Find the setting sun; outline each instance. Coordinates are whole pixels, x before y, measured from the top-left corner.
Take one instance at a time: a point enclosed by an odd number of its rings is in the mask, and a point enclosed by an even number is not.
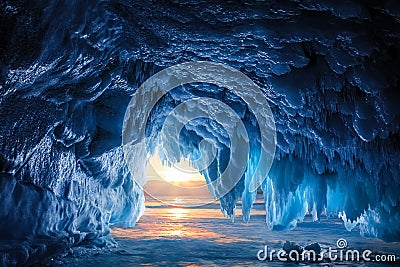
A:
[[[187,159],[181,158],[180,162],[169,166],[165,164],[163,165],[157,153],[149,159],[146,183],[143,187],[146,193],[153,198],[173,206],[196,206],[200,204],[206,204],[215,201],[206,183],[206,180],[202,174],[196,169],[192,167]]]
[[[205,179],[199,172],[199,171],[192,167],[187,159],[181,157],[181,161],[171,166],[163,165],[157,153],[151,157],[149,161],[149,165],[148,180],[159,180],[161,179],[169,183],[185,186],[192,187],[195,183],[197,187],[200,181],[203,184],[205,184]],[[192,186],[189,185],[192,184]]]

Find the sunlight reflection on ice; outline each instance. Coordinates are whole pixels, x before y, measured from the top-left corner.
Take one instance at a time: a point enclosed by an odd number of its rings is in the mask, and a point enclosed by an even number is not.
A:
[[[144,215],[134,228],[116,228],[112,229],[112,236],[120,238],[138,238],[142,240],[163,239],[177,239],[184,238],[202,240],[211,240],[218,243],[226,243],[244,241],[249,241],[246,239],[240,238],[239,235],[226,234],[216,229],[210,229],[210,225],[208,221],[201,222],[197,219],[202,218],[213,218],[221,220],[224,224],[226,223],[231,224],[230,220],[226,220],[221,213],[219,209],[195,208],[178,208],[174,207],[164,208],[154,208],[154,202],[146,210]]]
[[[169,214],[171,219],[176,220],[176,219],[180,219],[185,218],[183,217],[187,214],[188,210],[189,209],[177,208],[170,208],[168,211]]]

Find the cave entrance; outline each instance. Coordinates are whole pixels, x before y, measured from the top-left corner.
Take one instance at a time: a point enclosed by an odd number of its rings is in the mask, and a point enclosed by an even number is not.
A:
[[[214,201],[213,197],[207,185],[205,177],[195,168],[194,168],[189,160],[183,157],[180,158],[179,162],[172,164],[168,164],[162,161],[157,152],[148,160],[148,167],[146,175],[146,182],[143,187],[147,201],[156,201],[170,206],[181,207],[190,207],[203,205]]]

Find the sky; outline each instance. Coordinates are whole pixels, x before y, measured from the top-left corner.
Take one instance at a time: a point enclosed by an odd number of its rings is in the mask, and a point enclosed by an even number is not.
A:
[[[184,203],[186,198],[193,198],[210,199],[212,202],[212,196],[206,184],[205,178],[196,169],[191,167],[189,161],[186,159],[182,158],[180,162],[175,164],[172,166],[163,165],[157,153],[150,158],[147,173],[147,181],[143,188],[147,194],[162,201],[168,199],[174,198],[181,199]]]

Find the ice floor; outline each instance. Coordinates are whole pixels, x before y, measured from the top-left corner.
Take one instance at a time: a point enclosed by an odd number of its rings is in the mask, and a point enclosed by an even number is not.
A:
[[[361,237],[356,229],[351,232],[346,231],[341,220],[334,218],[324,218],[319,222],[311,222],[311,215],[293,231],[277,232],[268,231],[264,221],[263,203],[257,201],[249,224],[243,223],[239,213],[234,223],[223,217],[217,204],[211,204],[205,207],[190,208],[166,207],[159,203],[147,201],[147,207],[145,213],[134,228],[114,228],[111,232],[118,244],[116,248],[98,249],[74,249],[65,256],[52,261],[52,266],[222,266],[285,266],[289,263],[280,263],[276,257],[273,261],[259,261],[256,253],[266,245],[271,249],[281,249],[286,240],[302,245],[318,242],[322,248],[336,248],[336,241],[340,238],[345,238],[348,243],[348,249],[371,250],[375,254],[396,254],[399,262],[400,243],[386,243],[378,239],[367,238]],[[294,266],[381,266],[377,263],[353,262],[325,262],[319,263],[304,262],[288,264]]]

